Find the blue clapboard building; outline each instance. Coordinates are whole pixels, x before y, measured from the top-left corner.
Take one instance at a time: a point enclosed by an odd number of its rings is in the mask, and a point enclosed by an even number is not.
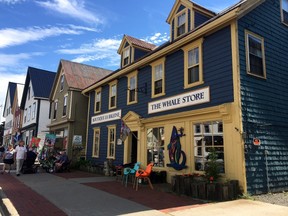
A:
[[[82,93],[89,96],[89,106],[86,157],[96,164],[102,164],[110,158],[115,165],[140,162],[143,168],[150,162],[154,163],[153,171],[167,171],[167,181],[171,183],[171,177],[176,174],[203,173],[211,148],[216,149],[222,178],[238,180],[243,191],[253,194],[288,190],[288,129],[287,125],[288,117],[287,79],[288,71],[288,0],[243,0],[217,14],[189,0],[176,0],[166,21],[170,26],[170,41],[158,47],[125,34],[118,51],[121,56],[120,68],[107,77],[85,89]],[[176,141],[174,134],[178,134]]]

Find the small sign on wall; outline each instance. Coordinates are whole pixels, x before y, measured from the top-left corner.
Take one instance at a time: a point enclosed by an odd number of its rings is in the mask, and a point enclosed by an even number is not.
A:
[[[260,146],[261,142],[260,139],[256,138],[253,138],[253,144],[256,146]]]

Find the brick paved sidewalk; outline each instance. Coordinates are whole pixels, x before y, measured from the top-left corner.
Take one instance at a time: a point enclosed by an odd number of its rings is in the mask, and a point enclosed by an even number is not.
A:
[[[18,180],[16,179],[22,177],[16,177],[14,173],[6,174],[0,174],[0,185],[3,191],[10,200],[14,206],[17,210],[19,215],[24,216],[40,215],[43,216],[64,216],[66,215],[62,210],[58,208],[49,201]]]

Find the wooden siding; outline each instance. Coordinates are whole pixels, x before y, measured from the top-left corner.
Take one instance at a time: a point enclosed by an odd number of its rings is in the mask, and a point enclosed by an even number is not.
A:
[[[209,17],[208,17],[205,15],[197,11],[195,11],[194,14],[195,14],[194,16],[195,22],[194,20],[195,25],[195,28],[202,24],[211,18]]]
[[[288,58],[287,54],[288,48],[287,38],[288,32],[288,27],[281,23],[280,8],[279,1],[274,1],[270,0],[265,2],[238,21],[239,41],[240,72],[241,78],[241,89],[243,120],[243,129],[246,134],[245,144],[246,146],[246,155],[245,153],[246,165],[247,187],[249,193],[254,194],[270,192],[288,190],[288,128],[287,124],[288,120],[288,90],[287,86],[288,80]],[[267,79],[256,78],[246,73],[245,35],[244,30],[248,30],[264,38]],[[256,137],[261,140],[261,146],[257,147],[253,145],[253,138]]]
[[[147,54],[149,52],[140,49],[134,48],[134,61],[135,61]]]

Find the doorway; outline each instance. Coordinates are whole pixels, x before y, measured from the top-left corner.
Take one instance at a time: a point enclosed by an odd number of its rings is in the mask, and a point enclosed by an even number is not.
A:
[[[136,163],[137,161],[138,140],[138,132],[136,131],[132,131],[131,136],[131,163]]]

